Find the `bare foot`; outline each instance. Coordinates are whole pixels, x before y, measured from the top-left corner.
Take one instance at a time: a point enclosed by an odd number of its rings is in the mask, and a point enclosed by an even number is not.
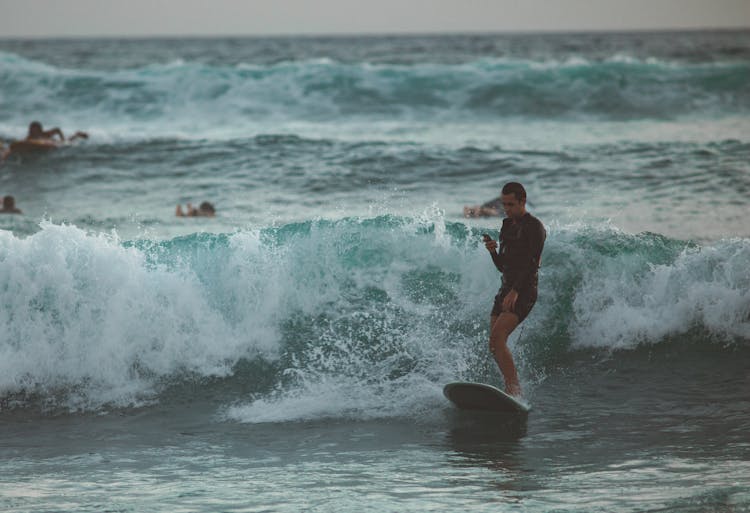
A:
[[[518,383],[514,383],[512,384],[506,383],[506,392],[507,394],[516,398],[520,398],[522,395],[521,389],[519,384]]]

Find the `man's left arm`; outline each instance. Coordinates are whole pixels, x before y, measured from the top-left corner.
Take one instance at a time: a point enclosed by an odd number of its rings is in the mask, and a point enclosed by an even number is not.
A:
[[[527,287],[533,275],[538,269],[540,265],[540,258],[546,236],[546,232],[541,222],[537,222],[526,229],[527,244],[523,267],[519,271],[512,285],[512,289],[518,292]]]

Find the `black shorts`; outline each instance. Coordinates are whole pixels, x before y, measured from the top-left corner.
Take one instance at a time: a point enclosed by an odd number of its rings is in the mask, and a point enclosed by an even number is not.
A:
[[[519,323],[523,321],[528,315],[532,309],[537,299],[537,287],[530,287],[520,291],[517,299],[513,313],[517,315],[519,319]],[[502,311],[502,304],[505,297],[511,289],[510,287],[502,287],[495,297],[495,299],[491,314],[493,316],[499,316]]]

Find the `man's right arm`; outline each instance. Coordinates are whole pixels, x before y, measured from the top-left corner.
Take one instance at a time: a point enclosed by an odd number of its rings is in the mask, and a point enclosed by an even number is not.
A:
[[[43,135],[47,138],[52,139],[57,134],[61,141],[65,141],[65,138],[62,131],[60,130],[61,129],[57,127],[43,132]]]
[[[494,265],[501,273],[504,272],[504,263],[502,255],[497,252],[498,246],[498,242],[492,239],[487,236],[485,239],[485,246],[489,252],[491,256]]]

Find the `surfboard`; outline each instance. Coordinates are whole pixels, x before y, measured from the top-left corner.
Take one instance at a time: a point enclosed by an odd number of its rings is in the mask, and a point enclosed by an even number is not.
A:
[[[454,405],[460,409],[469,410],[478,410],[509,413],[528,413],[530,410],[530,406],[499,389],[490,385],[480,383],[464,382],[456,382],[445,385],[443,392],[445,397],[451,401]]]
[[[57,149],[62,143],[50,140],[18,140],[10,143],[9,148],[12,153],[43,151]]]

